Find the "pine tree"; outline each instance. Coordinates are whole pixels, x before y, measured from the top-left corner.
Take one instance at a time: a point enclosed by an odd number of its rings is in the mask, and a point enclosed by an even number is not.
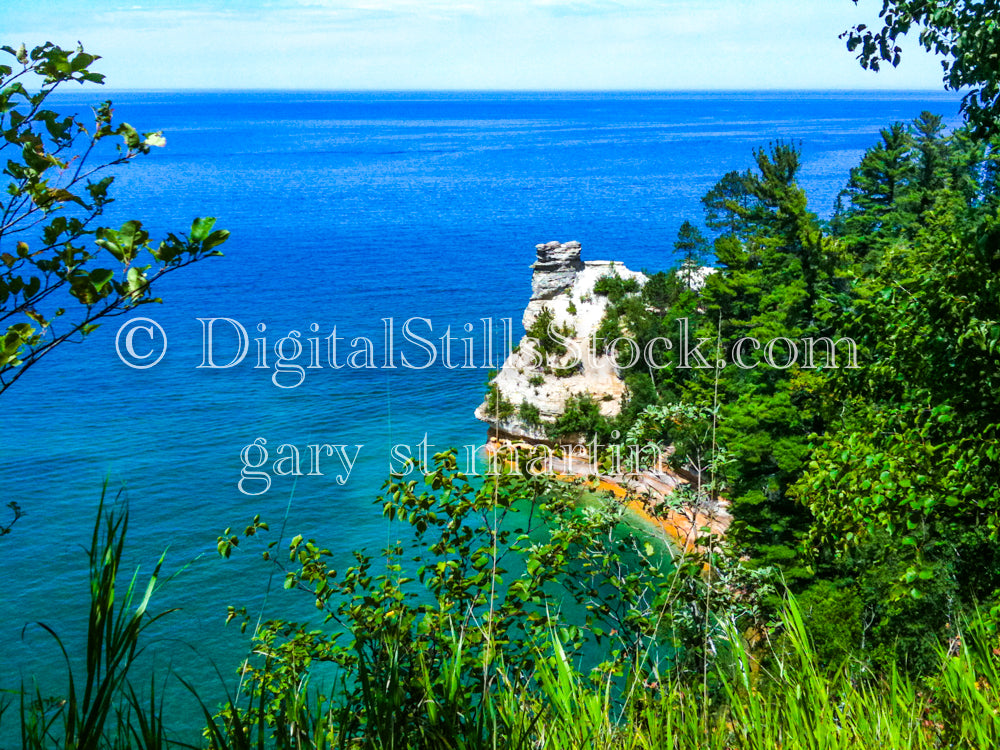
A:
[[[705,197],[707,224],[723,231],[713,245],[719,271],[708,277],[695,310],[684,311],[691,320],[692,339],[703,338],[702,353],[709,364],[721,356],[728,364],[723,368],[673,369],[663,373],[659,391],[677,394],[684,403],[719,405],[718,440],[733,460],[727,471],[727,491],[735,521],[729,536],[736,547],[751,550],[756,565],[779,565],[787,582],[805,581],[810,575],[798,550],[812,519],[807,510],[790,499],[786,491],[801,473],[808,451],[808,436],[824,424],[810,396],[810,380],[820,376],[795,364],[786,369],[771,367],[748,349],[741,350],[745,361],[759,360],[756,369],[742,369],[733,362],[733,345],[746,336],[764,343],[782,336],[795,342],[808,335],[824,336],[819,300],[828,295],[833,263],[829,240],[823,237],[816,216],[808,211],[806,196],[795,180],[801,164],[797,147],[778,142],[755,153],[756,171],[726,175]]]
[[[693,289],[693,274],[706,263],[709,252],[707,241],[699,229],[689,221],[685,221],[679,229],[677,239],[674,244],[675,254],[681,258],[680,275],[688,289]]]
[[[904,200],[911,195],[916,177],[916,169],[913,158],[913,138],[902,123],[896,123],[880,132],[881,141],[866,152],[858,166],[851,170],[849,181],[842,195],[849,200],[837,229],[855,256],[861,260],[898,238],[902,228],[910,223],[912,216],[904,206]]]
[[[932,208],[943,192],[951,187],[951,182],[949,145],[944,136],[944,125],[941,116],[925,111],[913,122],[913,133],[916,162],[916,176],[912,200],[913,210],[921,218]]]
[[[743,225],[743,218],[749,199],[746,182],[752,177],[749,171],[741,173],[733,171],[724,175],[719,181],[702,199],[706,217],[705,223],[709,228],[724,234],[737,234]]]

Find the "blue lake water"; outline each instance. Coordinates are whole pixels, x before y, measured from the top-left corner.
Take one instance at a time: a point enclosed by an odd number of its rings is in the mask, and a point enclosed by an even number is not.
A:
[[[501,320],[511,318],[517,327],[528,296],[535,243],[579,239],[585,258],[623,260],[630,268],[658,270],[670,264],[676,231],[684,219],[701,220],[700,198],[726,171],[750,168],[754,150],[778,139],[802,143],[802,182],[815,212],[826,217],[851,168],[886,125],[930,109],[956,123],[957,98],[935,93],[490,94],[464,93],[130,93],[115,94],[116,114],[141,130],[163,130],[168,145],[121,171],[105,224],[141,217],[154,236],[186,230],[195,215],[211,215],[233,233],[222,258],[210,259],[163,280],[158,293],[165,301],[134,313],[156,319],[169,338],[169,349],[157,367],[137,371],[120,363],[114,337],[122,319],[110,322],[81,346],[66,345],[4,394],[0,432],[2,501],[16,500],[28,513],[0,543],[0,639],[8,684],[33,674],[52,675],[59,651],[37,628],[20,635],[26,622],[46,621],[72,646],[83,639],[86,545],[102,483],[126,491],[131,507],[130,558],[149,569],[166,546],[168,570],[183,569],[158,597],[161,606],[181,608],[160,625],[156,660],[221,696],[217,666],[228,685],[247,641],[224,624],[227,604],[260,607],[268,573],[254,553],[223,562],[215,554],[216,537],[227,525],[241,528],[257,513],[271,521],[274,539],[288,508],[286,537],[299,532],[323,541],[341,568],[356,547],[379,548],[393,532],[373,502],[388,472],[390,446],[427,441],[438,448],[482,443],[486,429],[472,417],[486,383],[481,319],[493,319],[499,360]],[[272,344],[291,330],[318,337],[365,338],[375,343],[376,364],[383,365],[384,318],[393,318],[397,338],[403,320],[425,318],[413,330],[432,341],[445,332],[474,338],[477,367],[448,369],[440,359],[426,369],[309,369],[298,388],[276,388],[273,367],[256,369],[254,343],[243,363],[230,369],[200,369],[203,329],[197,318],[231,318]],[[345,484],[337,483],[338,460],[323,455],[324,476],[274,478],[268,493],[250,497],[239,490],[242,448],[260,436],[271,450],[284,443],[300,446],[305,472],[311,444],[345,445],[356,462]],[[420,347],[397,340],[398,353],[418,365],[427,361]],[[217,361],[230,359],[236,343],[221,324]],[[85,112],[84,99],[77,95],[59,100],[67,108]],[[285,599],[278,582],[269,602],[277,612]]]

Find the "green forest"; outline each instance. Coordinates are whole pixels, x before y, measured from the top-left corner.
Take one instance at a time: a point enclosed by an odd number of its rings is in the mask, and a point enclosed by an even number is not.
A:
[[[897,663],[918,674],[936,664],[936,646],[955,632],[961,618],[978,610],[988,620],[998,614],[996,566],[998,411],[993,383],[998,345],[998,188],[995,144],[975,140],[966,128],[945,134],[939,116],[925,112],[913,122],[890,124],[851,173],[831,220],[818,222],[795,178],[799,163],[795,146],[777,143],[756,153],[756,170],[725,175],[703,200],[711,244],[695,229],[688,253],[714,253],[719,269],[697,293],[665,273],[637,295],[623,297],[613,306],[614,325],[632,332],[643,346],[655,337],[676,335],[678,318],[687,318],[692,337],[704,338],[708,365],[718,358],[731,363],[739,339],[780,340],[772,365],[674,368],[657,371],[655,383],[647,367],[626,370],[633,398],[620,426],[629,430],[640,419],[644,435],[705,453],[710,437],[722,459],[711,475],[730,501],[734,522],[725,544],[757,570],[770,569],[798,599],[823,659],[832,663],[849,655],[878,671]],[[840,341],[844,336],[857,344],[856,368],[846,346],[817,348],[812,366],[787,348],[804,339]],[[703,405],[701,413],[670,420],[656,418],[676,402]],[[665,289],[669,313],[657,313]],[[677,462],[691,460],[679,450]]]

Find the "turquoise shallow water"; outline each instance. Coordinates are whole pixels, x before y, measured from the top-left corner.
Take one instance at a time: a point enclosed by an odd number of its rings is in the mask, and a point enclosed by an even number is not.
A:
[[[494,320],[498,360],[502,319],[518,321],[529,294],[534,244],[554,239],[582,241],[585,259],[618,259],[637,269],[669,265],[677,229],[685,219],[700,219],[700,197],[725,171],[750,167],[753,150],[775,139],[802,141],[804,183],[816,212],[827,216],[850,168],[885,125],[929,108],[955,121],[956,99],[933,93],[895,94],[366,94],[260,93],[117,94],[117,115],[144,130],[163,129],[169,145],[122,172],[107,224],[141,216],[154,234],[186,228],[194,215],[215,215],[233,233],[224,258],[207,261],[166,280],[159,290],[166,303],[141,311],[161,324],[171,343],[162,363],[146,371],[126,368],[115,353],[116,323],[107,325],[82,346],[67,346],[5,393],[0,431],[3,493],[29,513],[0,544],[3,661],[7,677],[52,675],[57,649],[25,622],[43,620],[63,634],[69,646],[80,642],[85,594],[83,553],[102,482],[126,492],[132,512],[131,556],[148,566],[168,546],[168,568],[183,571],[161,594],[161,605],[181,608],[158,629],[164,641],[154,655],[210,692],[219,688],[216,666],[228,682],[246,642],[223,625],[226,604],[259,605],[268,577],[250,554],[222,564],[214,554],[216,534],[259,513],[277,526],[288,507],[287,535],[304,531],[324,540],[342,566],[356,546],[380,547],[392,533],[373,502],[388,471],[390,446],[424,440],[440,447],[482,443],[485,429],[472,417],[488,373],[480,359],[483,318]],[[201,369],[202,317],[239,320],[253,338],[262,323],[271,343],[294,328],[305,343],[314,322],[322,336],[370,337],[382,364],[385,317],[399,326],[410,317],[427,319],[414,330],[433,341],[448,328],[458,337],[472,324],[477,367],[449,369],[439,360],[425,369],[311,369],[298,388],[278,389],[271,380],[273,369],[254,369],[254,345],[243,364],[226,370]],[[298,479],[276,477],[267,493],[251,497],[239,491],[241,449],[257,438],[299,446],[305,463],[310,444],[344,445],[357,460],[343,485],[331,471]],[[421,346],[398,340],[400,354],[423,363]],[[236,342],[219,330],[220,361]],[[75,95],[62,105],[80,111],[84,100]]]

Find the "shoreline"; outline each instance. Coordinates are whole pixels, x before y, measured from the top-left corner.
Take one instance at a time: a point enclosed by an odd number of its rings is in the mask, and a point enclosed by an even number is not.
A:
[[[653,513],[655,507],[665,502],[661,497],[660,503],[651,503],[637,493],[606,477],[598,477],[598,490],[611,492],[617,498],[624,501],[624,505],[650,526],[663,531],[670,541],[685,552],[690,552],[702,549],[698,540],[708,535],[724,536],[731,519],[727,513],[722,517],[709,515],[697,510],[693,511],[693,518],[688,517],[685,513],[671,508],[665,508],[662,513]],[[567,479],[577,479],[572,475],[558,475]],[[707,534],[703,531],[706,527],[711,531]]]
[[[553,456],[548,459],[549,475],[559,481],[580,483],[597,481],[594,491],[609,492],[652,528],[660,530],[677,548],[686,553],[704,549],[699,540],[706,536],[724,537],[732,518],[727,509],[727,504],[723,498],[717,498],[718,511],[713,513],[691,508],[686,509],[687,513],[666,506],[666,499],[679,484],[689,484],[689,480],[671,471],[633,473],[620,476],[589,473],[576,469],[580,464]],[[491,438],[485,448],[490,454],[502,449],[532,448],[532,444]]]

